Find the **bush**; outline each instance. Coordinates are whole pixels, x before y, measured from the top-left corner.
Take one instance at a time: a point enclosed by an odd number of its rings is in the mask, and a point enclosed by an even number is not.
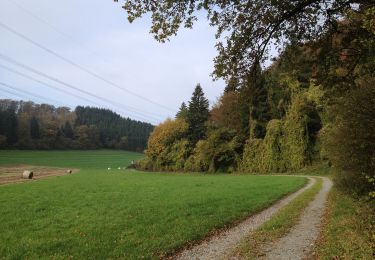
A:
[[[221,172],[230,172],[235,170],[240,157],[241,144],[239,140],[236,136],[236,132],[227,128],[211,128],[208,132],[206,140],[200,140],[197,144],[192,155],[191,155],[186,163],[185,171],[198,171]]]
[[[287,113],[284,124],[283,151],[283,155],[285,163],[286,163],[285,168],[288,170],[297,170],[302,168],[307,165],[311,164],[313,147],[313,144],[311,136],[309,132],[309,124],[310,120],[309,113],[314,109],[311,103],[302,95],[297,95],[293,100],[291,105]]]
[[[360,194],[371,194],[375,191],[373,179],[375,178],[375,90],[375,80],[372,80],[351,91],[341,99],[331,109],[331,114],[336,115],[333,123],[326,127],[322,136],[324,148],[329,158],[332,162],[339,170],[336,176],[336,182],[342,188]]]
[[[291,105],[286,115],[285,119],[281,120],[276,119],[272,120],[267,124],[265,139],[259,139],[251,138],[246,142],[241,165],[241,171],[260,173],[277,172],[292,171],[300,169],[305,166],[311,164],[315,143],[316,133],[320,128],[320,122],[319,117],[312,102],[308,101],[304,94],[299,94],[294,97]]]
[[[246,142],[243,154],[243,158],[241,162],[240,171],[244,172],[259,173],[264,172],[263,165],[263,150],[264,152],[263,144],[263,140],[261,139],[255,139],[251,138],[246,141]]]
[[[186,160],[190,152],[188,142],[185,138],[188,128],[187,123],[182,119],[168,119],[154,129],[149,138],[147,150],[145,152],[147,158],[140,161],[137,165],[138,169],[150,170],[169,171],[182,170]]]

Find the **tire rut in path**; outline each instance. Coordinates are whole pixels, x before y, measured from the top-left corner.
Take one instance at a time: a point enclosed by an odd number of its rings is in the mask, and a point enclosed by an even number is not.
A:
[[[187,249],[172,257],[172,259],[185,260],[197,259],[201,260],[208,259],[226,259],[232,251],[241,241],[245,237],[252,231],[253,231],[269,219],[282,208],[303,192],[311,187],[316,181],[314,178],[308,177],[310,181],[308,184],[299,190],[285,197],[266,209],[248,218],[234,227],[224,231],[218,235],[216,235],[189,249]],[[305,175],[300,177],[306,177]]]
[[[268,245],[264,248],[265,256],[261,259],[304,259],[307,255],[311,253],[314,244],[319,234],[322,218],[325,211],[327,196],[332,186],[332,181],[325,177],[323,177],[323,184],[321,189],[314,199],[309,204],[305,209],[297,225],[292,228],[289,233],[274,243]]]

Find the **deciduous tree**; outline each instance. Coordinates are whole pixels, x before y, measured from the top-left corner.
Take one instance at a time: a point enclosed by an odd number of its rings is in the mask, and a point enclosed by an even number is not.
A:
[[[243,79],[253,65],[265,59],[272,45],[276,45],[280,49],[292,42],[303,42],[314,40],[319,36],[336,27],[338,20],[351,11],[356,11],[362,8],[375,5],[373,0],[314,0],[280,1],[268,0],[260,1],[256,0],[238,1],[206,0],[183,0],[179,1],[163,0],[123,0],[123,7],[128,15],[128,20],[131,22],[147,13],[151,13],[152,24],[151,32],[158,41],[164,42],[171,36],[177,34],[180,27],[192,28],[194,23],[200,16],[200,11],[206,11],[210,25],[217,27],[217,42],[218,55],[215,59],[214,75],[229,80],[234,78]]]

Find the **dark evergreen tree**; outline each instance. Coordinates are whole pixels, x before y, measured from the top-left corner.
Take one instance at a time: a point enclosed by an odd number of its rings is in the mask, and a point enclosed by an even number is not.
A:
[[[32,102],[16,101],[4,99],[0,99],[0,148],[7,148],[14,147],[22,149],[65,149],[69,148],[78,149],[87,149],[108,148],[123,149],[141,152],[146,148],[149,135],[153,130],[154,126],[150,124],[125,118],[109,110],[96,108],[78,106],[73,113],[68,107],[56,107],[46,104],[39,105]],[[32,139],[39,139],[38,142],[31,142]],[[75,119],[74,126],[70,123]]]
[[[126,146],[128,150],[139,151],[143,151],[146,147],[148,138],[154,127],[154,126],[150,124],[121,117],[120,115],[109,110],[89,107],[78,106],[75,110],[76,116],[75,127],[84,125],[89,126],[95,125],[99,134],[100,146],[107,148],[120,148],[119,143],[121,142],[121,138],[125,136],[127,137],[127,144]]]
[[[6,136],[8,145],[12,145],[16,143],[18,139],[17,131],[18,127],[18,125],[16,113],[13,109],[8,109],[0,112],[0,135]]]
[[[66,122],[62,128],[61,130],[63,134],[64,137],[68,138],[73,139],[74,135],[74,132],[72,127],[69,121],[66,121]]]
[[[37,118],[36,117],[32,117],[30,121],[30,134],[32,139],[39,139],[40,137],[39,123]]]
[[[265,84],[265,80],[263,72],[261,71],[261,67],[259,66],[256,71],[255,78],[248,84],[252,84],[252,91],[250,109],[250,134],[255,138],[264,138],[266,134],[266,130],[267,124],[270,119],[270,110],[268,102],[268,92]]]
[[[187,117],[188,109],[185,103],[186,102],[182,102],[181,106],[180,106],[179,110],[176,115],[176,118],[186,119]]]
[[[245,83],[240,90],[240,108],[241,114],[242,134],[246,137],[250,135],[254,138],[264,138],[266,131],[266,126],[271,117],[270,116],[269,106],[268,101],[268,94],[263,73],[259,64],[258,63],[251,71],[244,82]]]
[[[191,101],[189,101],[189,104],[187,116],[187,122],[189,126],[188,130],[188,134],[190,145],[194,146],[199,140],[204,138],[206,134],[206,122],[209,116],[209,101],[205,97],[202,89],[199,83],[195,89],[192,96]]]

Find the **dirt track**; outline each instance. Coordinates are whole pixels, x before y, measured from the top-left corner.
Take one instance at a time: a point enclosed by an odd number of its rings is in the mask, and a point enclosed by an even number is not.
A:
[[[256,229],[261,225],[268,220],[277,212],[305,190],[309,188],[315,183],[315,179],[309,177],[310,181],[306,186],[294,193],[287,196],[268,208],[255,215],[253,215],[236,226],[210,238],[191,248],[183,251],[172,258],[175,259],[197,259],[201,260],[206,259],[226,259],[231,258],[227,255],[240,243],[240,241],[252,231]]]
[[[26,165],[13,165],[11,166],[0,166],[0,185],[5,184],[24,182],[55,176],[60,176],[68,174],[67,170],[72,170],[72,174],[80,171],[77,169],[58,168],[54,167],[36,166]],[[22,173],[26,170],[33,171],[34,175],[32,180],[22,179]]]
[[[292,230],[284,237],[272,244],[267,246],[265,251],[266,255],[263,259],[304,259],[312,250],[315,242],[319,234],[319,229],[325,209],[328,194],[332,186],[332,181],[324,176],[323,179],[323,185],[321,189],[314,199],[309,204],[303,213],[298,224],[292,228]]]

